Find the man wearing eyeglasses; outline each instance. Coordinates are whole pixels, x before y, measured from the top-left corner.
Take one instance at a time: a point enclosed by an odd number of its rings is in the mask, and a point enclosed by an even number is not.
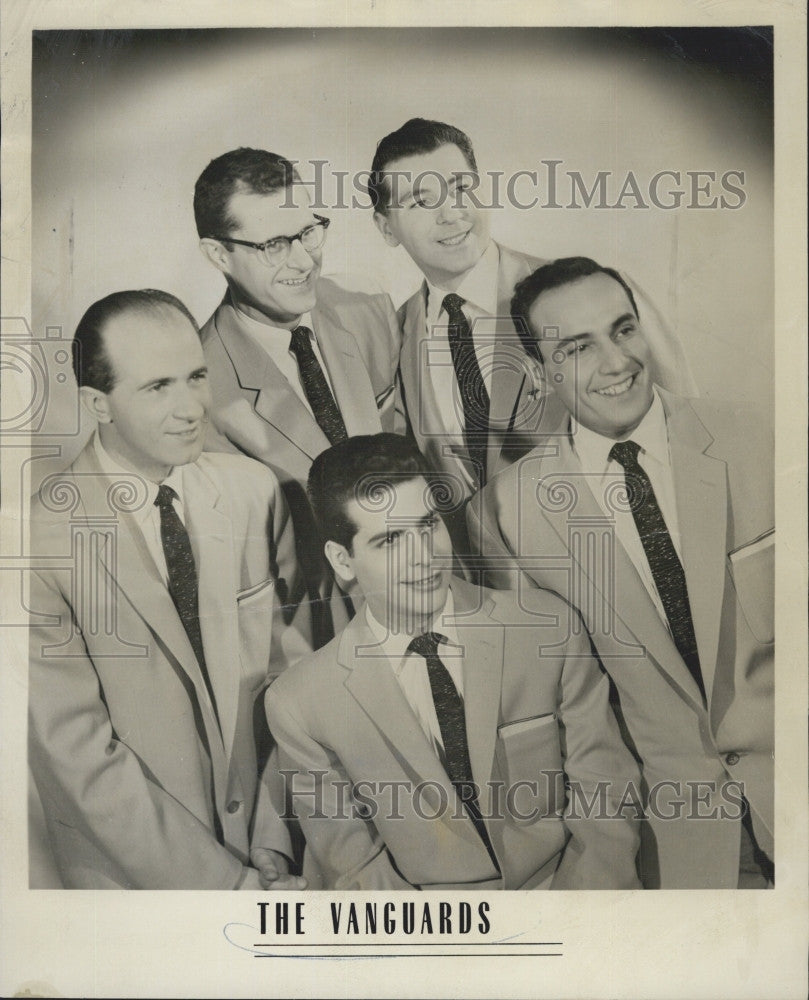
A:
[[[224,154],[208,164],[196,183],[194,201],[195,220],[203,253],[224,276],[228,287],[222,303],[201,330],[213,396],[212,425],[206,449],[242,452],[269,465],[280,479],[293,514],[307,596],[315,604],[316,644],[327,640],[346,620],[348,611],[317,546],[308,543],[316,537],[304,488],[312,460],[329,446],[359,433],[404,429],[404,420],[397,417],[396,373],[400,341],[399,327],[388,295],[353,292],[320,275],[322,252],[329,220],[312,212],[310,197],[290,161],[269,151],[241,148]]]

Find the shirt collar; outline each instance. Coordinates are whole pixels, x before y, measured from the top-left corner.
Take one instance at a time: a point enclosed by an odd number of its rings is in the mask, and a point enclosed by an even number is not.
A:
[[[653,387],[653,403],[634,432],[619,440],[633,440],[639,445],[642,451],[662,464],[670,464],[667,428],[665,413],[657,388]],[[584,470],[592,473],[605,474],[609,463],[609,453],[616,440],[606,437],[587,428],[571,417],[571,425],[574,449]]]
[[[458,295],[483,315],[492,316],[497,312],[497,292],[499,265],[499,250],[496,243],[491,239],[487,248],[472,268],[466,273],[456,291]],[[447,289],[442,289],[425,279],[428,291],[427,308],[427,320],[429,326],[437,324],[442,310],[443,299],[448,293]]]
[[[406,633],[392,633],[376,619],[366,601],[365,611],[367,623],[383,653],[389,661],[395,674],[399,674],[403,668],[409,645],[414,636]],[[441,611],[434,617],[431,630],[439,633],[446,637],[449,645],[460,646],[454,620],[454,601],[451,588],[447,592],[447,600]]]
[[[259,339],[262,343],[266,343],[268,338],[272,338],[272,342],[282,344],[284,348],[288,348],[291,330],[277,325],[269,321],[263,322],[258,320],[241,310],[234,304],[235,309],[241,322],[252,336]],[[310,331],[314,340],[314,327],[312,321],[311,312],[306,312],[299,318],[296,326],[306,326]]]
[[[144,523],[152,513],[158,493],[158,485],[164,484],[172,488],[177,495],[182,509],[184,510],[184,491],[181,467],[173,467],[167,477],[159,484],[155,483],[141,474],[128,469],[113,459],[102,445],[99,432],[95,431],[93,446],[96,456],[103,473],[111,478],[120,477],[139,477],[146,486],[147,494],[147,502],[131,512],[133,516],[139,524]]]

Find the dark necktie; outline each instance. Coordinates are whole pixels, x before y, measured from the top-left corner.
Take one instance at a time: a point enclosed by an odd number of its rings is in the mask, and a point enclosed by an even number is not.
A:
[[[197,659],[215,711],[216,705],[213,690],[205,660],[198,610],[198,596],[196,566],[188,534],[173,505],[177,495],[171,487],[164,484],[159,486],[157,498],[154,502],[160,511],[161,539],[169,577],[169,591]]]
[[[442,305],[449,318],[448,336],[452,359],[463,407],[466,443],[479,488],[484,487],[486,478],[486,456],[490,401],[475,351],[470,327],[462,308],[465,300],[454,292],[445,296]]]
[[[318,424],[329,441],[333,445],[345,440],[348,436],[344,422],[311,343],[311,330],[304,326],[299,326],[291,332],[290,349],[297,359],[302,387]]]
[[[638,461],[639,445],[632,440],[614,444],[608,457],[624,467],[630,508],[677,648],[705,698],[705,694],[690,606],[685,575],[660,509],[649,477]]]
[[[466,735],[464,706],[451,675],[437,654],[438,644],[445,640],[444,636],[434,632],[429,632],[416,637],[409,644],[408,651],[412,651],[425,658],[435,708],[444,747],[446,771],[467,811],[493,862],[499,871],[498,864],[482,818],[473,780]]]

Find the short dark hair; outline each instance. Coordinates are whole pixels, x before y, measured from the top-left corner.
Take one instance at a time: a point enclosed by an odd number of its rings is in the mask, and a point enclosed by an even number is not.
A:
[[[106,325],[115,318],[127,312],[153,312],[165,307],[173,308],[188,319],[195,331],[199,334],[199,328],[193,316],[184,304],[172,294],[156,289],[128,290],[115,292],[93,303],[86,311],[79,322],[72,343],[72,364],[78,387],[87,386],[106,393],[113,389],[117,379],[104,345],[103,334]]]
[[[196,182],[194,194],[194,214],[199,238],[228,236],[239,223],[228,213],[228,206],[231,196],[237,192],[261,194],[269,194],[289,187],[299,178],[291,161],[277,154],[263,150],[241,147],[223,154],[211,161],[203,171]]]
[[[391,486],[420,477],[429,478],[429,470],[425,459],[411,440],[401,435],[383,432],[375,434],[351,437],[327,449],[314,460],[309,473],[307,491],[317,526],[324,542],[330,540],[342,545],[351,553],[353,539],[359,527],[348,516],[346,509],[350,500],[366,498],[373,502],[373,496],[382,486]]]
[[[383,214],[387,212],[390,192],[384,174],[385,169],[392,163],[405,157],[432,152],[444,145],[452,144],[460,149],[471,171],[477,172],[477,165],[471,140],[465,133],[456,127],[442,122],[420,118],[412,118],[395,131],[387,135],[378,143],[371,168],[368,189],[374,209]]]
[[[572,283],[594,274],[602,273],[619,283],[627,294],[635,315],[639,318],[638,308],[631,288],[617,270],[602,266],[592,259],[584,257],[570,257],[558,259],[540,267],[527,277],[518,282],[515,287],[510,307],[512,319],[517,330],[523,347],[528,355],[544,362],[537,341],[537,332],[531,329],[529,315],[532,307],[541,294],[555,288]]]

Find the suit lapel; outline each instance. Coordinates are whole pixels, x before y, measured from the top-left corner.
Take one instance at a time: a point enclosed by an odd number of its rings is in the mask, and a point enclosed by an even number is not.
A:
[[[221,755],[221,738],[219,728],[195,653],[174,605],[144,540],[142,532],[129,513],[120,512],[117,516],[115,538],[101,549],[99,557],[114,584],[169,651],[193,684],[209,739],[209,748],[214,758],[218,745]],[[91,442],[73,466],[79,478],[84,513],[91,524],[102,513],[110,514],[108,486],[112,478],[105,474],[96,460]],[[133,472],[132,481],[137,493],[142,479]]]
[[[309,457],[313,459],[328,446],[328,441],[312,415],[267,353],[254,341],[240,323],[235,307],[227,299],[216,313],[216,326],[224,348],[231,360],[241,388],[258,392],[253,406],[257,414],[276,429]]]
[[[529,364],[517,330],[511,317],[511,301],[516,284],[531,273],[542,261],[516,253],[498,244],[499,256],[495,334],[498,359],[492,374],[489,441],[487,471],[489,479],[513,461],[517,454],[523,454],[535,439],[539,428],[556,432],[565,422],[568,413],[553,392],[539,400]],[[509,446],[518,442],[517,453],[507,454]]]
[[[379,731],[381,736],[397,757],[404,758],[418,776],[443,785],[451,799],[453,792],[451,783],[394,676],[388,658],[379,649],[377,640],[364,621],[364,611],[352,620],[342,635],[338,652],[338,662],[350,670],[345,682],[347,688]]]
[[[473,777],[481,790],[480,804],[484,815],[491,812],[491,781],[495,744],[500,715],[504,644],[504,628],[477,609],[477,589],[462,581],[453,580],[452,587],[456,616],[455,624],[463,651],[464,700],[467,740]]]
[[[395,678],[387,657],[373,652],[378,645],[361,612],[344,631],[338,651],[338,662],[350,671],[345,682],[346,687],[376,727],[383,742],[410,780],[417,782],[429,782],[442,787],[447,803],[453,803],[455,796],[454,788]],[[442,837],[452,835],[452,851],[467,854],[470,872],[490,863],[485,848],[471,821],[452,818],[455,809],[449,808],[434,821],[442,825]],[[467,641],[476,639],[470,628],[465,636]],[[484,714],[481,709],[474,712],[475,721]],[[470,733],[470,721],[467,717],[467,733]],[[476,682],[475,688],[487,687]],[[488,780],[490,768],[484,780]]]
[[[531,272],[526,259],[497,244],[499,255],[497,286],[497,307],[495,333],[497,348],[502,353],[506,363],[497,364],[493,371],[491,389],[490,424],[502,434],[507,433],[513,425],[517,408],[523,393],[531,390],[524,354],[518,335],[511,317],[511,300],[516,283]],[[490,450],[490,464],[497,461],[500,447]],[[511,364],[506,360],[510,354]]]
[[[359,354],[355,338],[342,325],[330,311],[319,307],[313,313],[313,321],[319,348],[322,354],[338,407],[342,415],[349,436],[370,433],[381,428],[373,387],[367,369]]]
[[[727,549],[727,472],[725,462],[705,454],[713,440],[688,403],[661,390],[666,412],[683,559],[690,605],[706,692],[710,699],[716,666],[720,625],[725,583],[725,564]]]
[[[229,755],[234,740],[238,703],[239,671],[237,662],[239,642],[236,596],[237,590],[232,555],[234,548],[232,521],[218,508],[220,493],[216,485],[195,463],[183,469],[184,497],[187,528],[194,553],[198,579],[199,614],[206,665],[214,692],[225,753]]]
[[[421,368],[422,362],[428,363],[428,351],[432,336],[426,327],[426,310],[427,286],[425,281],[418,292],[409,299],[405,307],[404,331],[400,363],[410,423],[420,448],[430,459],[435,468],[457,476],[460,483],[466,484],[467,465],[451,448],[443,431],[443,421],[439,412],[431,381],[422,375]]]
[[[664,671],[690,701],[701,708],[702,698],[697,685],[681,657],[641,578],[614,531],[608,532],[613,541],[610,551],[615,571],[605,563],[603,547],[598,545],[593,553],[585,541],[591,529],[605,530],[610,524],[591,490],[588,481],[572,451],[569,436],[562,438],[557,455],[550,454],[543,458],[536,495],[542,507],[542,514],[558,535],[575,566],[568,580],[569,593],[565,595],[581,612],[597,646],[603,651],[609,645],[624,645],[633,639],[649,653],[651,661]],[[604,606],[610,608],[615,620],[608,634],[604,622],[592,620]],[[573,507],[559,502],[560,498],[573,495]],[[575,530],[578,521],[581,531]]]
[[[518,254],[497,243],[499,254],[497,300],[498,316],[508,319],[512,334],[515,332],[513,324],[510,319],[511,313],[511,301],[516,283],[528,276],[536,265],[540,265],[541,261],[531,261],[523,255]]]

